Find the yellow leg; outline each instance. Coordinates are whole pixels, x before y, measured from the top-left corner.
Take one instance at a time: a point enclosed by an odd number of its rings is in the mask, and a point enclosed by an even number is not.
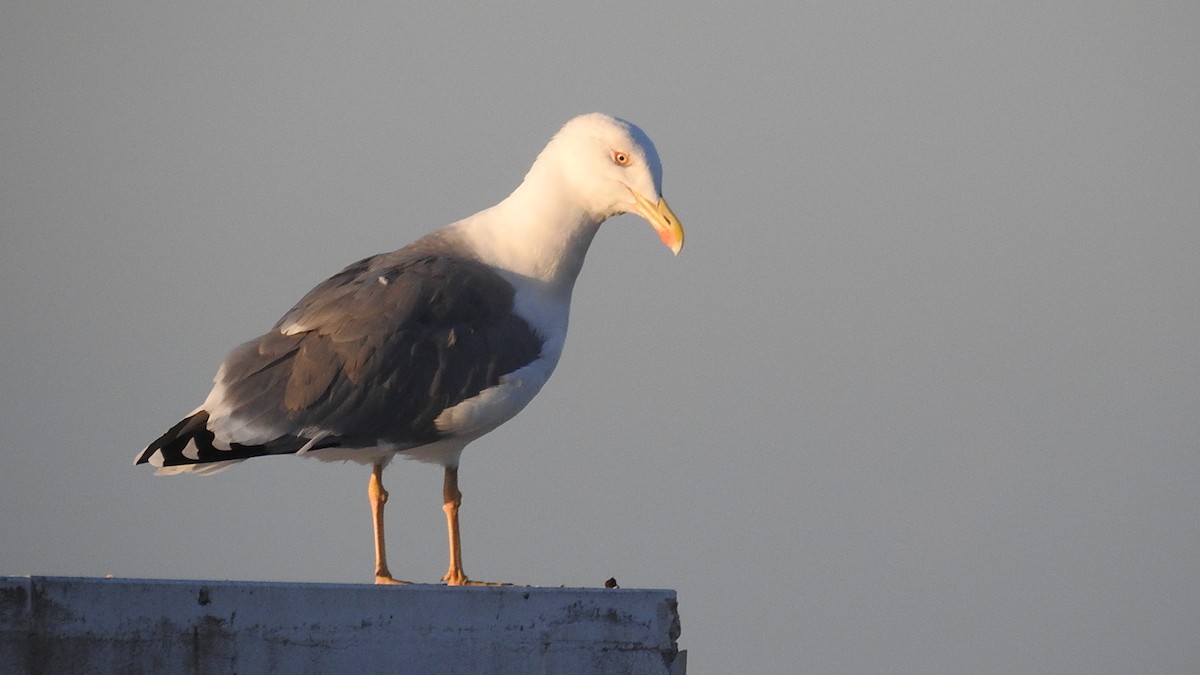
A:
[[[458,487],[457,467],[446,467],[445,472],[443,495],[444,500],[443,509],[447,518],[449,542],[449,568],[443,579],[448,585],[465,585],[469,582],[463,569],[462,561],[458,511],[461,504],[462,495]]]
[[[383,487],[381,478],[383,467],[381,463],[375,463],[368,487],[368,494],[372,512],[374,529],[375,559],[375,584],[403,584],[408,582],[399,581],[392,576],[387,567],[383,517],[384,506],[388,499],[388,493]]]
[[[461,503],[462,495],[458,487],[458,474],[457,467],[446,467],[443,494],[444,500],[443,509],[446,513],[449,539],[449,568],[443,579],[448,585],[455,586],[463,585],[482,586],[507,586],[512,584],[473,581],[468,578],[463,570],[458,512]]]

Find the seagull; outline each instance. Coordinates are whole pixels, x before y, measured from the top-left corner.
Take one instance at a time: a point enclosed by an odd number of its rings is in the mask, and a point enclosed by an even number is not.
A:
[[[449,567],[442,580],[449,585],[476,584],[464,572],[460,539],[458,467],[464,447],[515,416],[532,400],[553,372],[564,347],[572,291],[590,244],[605,219],[629,212],[643,217],[675,255],[685,242],[681,223],[662,196],[662,165],[654,144],[636,124],[596,112],[569,120],[542,150],[518,187],[500,203],[435,231],[398,250],[359,260],[315,287],[263,335],[234,348],[219,366],[211,392],[202,404],[137,455],[134,463],[157,466],[157,474],[211,474],[252,457],[289,454],[371,465],[368,493],[373,518],[376,584],[405,583],[393,577],[387,565],[383,514],[388,495],[382,484],[383,469],[397,456],[444,466],[443,503],[449,538]]]

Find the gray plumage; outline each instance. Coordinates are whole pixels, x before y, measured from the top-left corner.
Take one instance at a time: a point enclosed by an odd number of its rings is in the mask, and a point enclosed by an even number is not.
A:
[[[256,444],[213,447],[212,433],[203,433],[208,414],[201,410],[166,433],[140,455],[137,463],[147,462],[157,450],[163,450],[165,467],[243,458],[333,447],[351,448],[390,445],[400,450],[436,441],[442,434],[433,423],[441,412],[497,384],[500,377],[533,361],[540,353],[542,339],[525,321],[513,314],[513,287],[488,266],[462,255],[446,237],[435,233],[401,250],[360,260],[312,289],[265,334],[233,349],[223,363],[225,401],[244,426],[270,431],[273,437]],[[194,459],[183,454],[189,440],[195,439]]]

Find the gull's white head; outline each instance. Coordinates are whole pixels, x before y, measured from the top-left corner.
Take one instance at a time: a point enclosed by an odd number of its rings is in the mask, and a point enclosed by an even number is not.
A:
[[[621,213],[635,213],[646,219],[654,228],[664,243],[676,254],[682,249],[684,237],[682,226],[662,196],[662,165],[654,144],[640,128],[624,120],[600,113],[591,113],[574,118],[565,124],[541,153],[530,172],[530,178],[541,171],[556,175],[572,200],[583,207],[597,222]]]

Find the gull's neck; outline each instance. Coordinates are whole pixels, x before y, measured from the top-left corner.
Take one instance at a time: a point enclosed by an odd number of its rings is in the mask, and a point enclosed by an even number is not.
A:
[[[548,291],[569,296],[583,263],[588,248],[604,218],[598,218],[571,199],[560,176],[550,171],[540,171],[536,163],[521,185],[500,203],[454,224],[449,227],[469,241],[482,261],[508,273],[544,284]]]

